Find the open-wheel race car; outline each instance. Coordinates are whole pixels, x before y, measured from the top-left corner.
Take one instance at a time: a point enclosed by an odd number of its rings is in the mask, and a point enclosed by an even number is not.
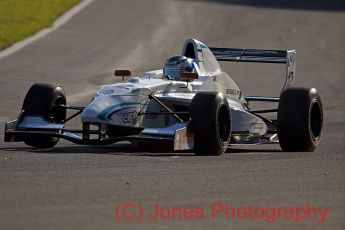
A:
[[[64,90],[59,86],[39,83],[32,86],[25,97],[21,111],[17,119],[6,123],[5,130],[5,142],[24,141],[27,145],[39,148],[53,148],[61,137],[76,144],[94,145],[104,145],[122,141],[161,141],[171,144],[175,150],[192,150],[197,155],[220,155],[226,152],[228,147],[236,145],[245,145],[279,143],[283,151],[313,151],[320,142],[322,131],[323,113],[320,95],[315,88],[299,88],[291,87],[295,74],[296,51],[292,50],[273,50],[218,48],[210,48],[198,40],[188,38],[184,43],[181,56],[172,56],[166,61],[163,69],[146,72],[142,77],[131,76],[131,70],[116,70],[114,74],[128,80],[118,83],[100,86],[89,104],[84,107],[67,105]],[[238,86],[228,74],[222,71],[218,61],[274,63],[286,64],[286,79],[280,95],[275,97],[269,96],[244,96]],[[253,101],[276,103],[277,109],[268,109],[252,110],[248,104]],[[78,130],[65,128],[65,123],[81,114],[82,129]],[[267,113],[277,113],[276,119],[270,119],[264,116]],[[67,110],[77,110],[73,115],[66,117]]]

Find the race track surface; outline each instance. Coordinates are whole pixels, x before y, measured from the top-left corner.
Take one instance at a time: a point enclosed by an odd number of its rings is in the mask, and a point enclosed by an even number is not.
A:
[[[131,147],[127,142],[103,147],[78,146],[62,140],[54,150],[36,150],[21,143],[4,143],[0,132],[0,229],[228,229],[345,229],[345,183],[344,179],[345,121],[345,28],[345,5],[343,1],[295,0],[289,1],[183,0],[96,0],[59,29],[12,55],[0,60],[0,122],[2,131],[6,121],[16,118],[20,110],[23,99],[29,87],[36,82],[58,83],[65,89],[69,103],[79,105],[86,104],[99,85],[114,82],[113,72],[114,68],[131,68],[137,75],[152,69],[162,68],[165,59],[180,52],[185,38],[194,37],[210,46],[273,49],[297,49],[297,74],[294,86],[316,87],[322,96],[324,112],[324,130],[321,145],[314,153],[300,153],[282,152],[278,146],[252,147],[230,150],[226,155],[218,157],[197,157],[189,152],[175,153],[162,150],[150,151]],[[227,64],[221,65],[237,82],[246,95],[277,95],[284,80],[284,69],[280,66],[253,64]],[[280,218],[233,218],[220,211],[212,216],[212,207],[216,204],[237,207],[255,207],[265,209],[283,207],[315,207],[328,211],[322,223],[319,214],[314,219],[314,214],[300,219],[288,218],[282,214]],[[198,210],[204,212],[202,216],[196,214],[191,218],[183,216],[155,219],[147,214],[153,211],[156,204],[162,207]],[[121,212],[124,208],[130,218],[117,223],[116,212],[119,203]],[[141,222],[137,223],[141,205],[145,214]]]

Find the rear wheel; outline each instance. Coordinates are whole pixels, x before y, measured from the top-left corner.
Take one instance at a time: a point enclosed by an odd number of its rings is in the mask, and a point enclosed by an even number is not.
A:
[[[53,123],[64,123],[66,116],[66,109],[58,106],[59,105],[65,105],[66,101],[65,94],[62,88],[54,85],[38,83],[31,86],[25,98],[23,103],[22,110],[25,116],[41,116],[46,120]],[[55,146],[59,139],[59,138],[40,135],[32,135],[32,136],[24,138],[24,143],[30,146],[38,148],[51,148]]]
[[[310,89],[306,88],[289,88],[284,90],[280,98],[278,110],[278,136],[281,148],[285,151],[314,151],[320,142],[321,138],[323,122],[323,110],[320,96],[317,90],[313,88]]]
[[[228,147],[231,135],[231,116],[230,109],[226,97],[222,93],[214,92],[199,92],[194,97],[191,103],[191,113],[192,130],[194,134],[194,150],[196,155],[220,155],[224,154]]]

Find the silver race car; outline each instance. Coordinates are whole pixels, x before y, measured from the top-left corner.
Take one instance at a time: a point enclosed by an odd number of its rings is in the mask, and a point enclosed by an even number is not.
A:
[[[173,56],[166,61],[163,69],[146,72],[142,77],[131,76],[131,70],[115,70],[115,76],[121,77],[124,82],[100,86],[89,104],[85,107],[67,105],[64,90],[59,86],[38,83],[32,86],[25,97],[21,111],[17,119],[6,123],[5,130],[5,142],[24,141],[27,145],[39,148],[53,148],[61,137],[77,144],[96,145],[104,145],[122,141],[139,142],[150,141],[164,142],[175,150],[193,150],[196,155],[220,155],[226,152],[227,148],[236,145],[246,145],[279,143],[283,151],[314,151],[320,142],[322,132],[323,112],[319,93],[313,88],[298,88],[290,87],[295,75],[296,52],[292,50],[269,50],[222,48],[210,48],[198,40],[189,39],[184,42],[181,56]],[[228,74],[222,71],[218,61],[274,63],[286,65],[286,79],[280,95],[276,97],[244,96],[238,86]],[[276,104],[276,109],[266,109],[254,110],[249,107],[251,100]],[[65,127],[66,123],[81,114],[82,129],[74,130]],[[272,120],[263,115],[277,113]],[[67,110],[76,110],[74,114],[67,117]]]

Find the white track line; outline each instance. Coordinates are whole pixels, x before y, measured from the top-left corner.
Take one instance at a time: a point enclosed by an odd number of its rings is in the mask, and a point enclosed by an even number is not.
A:
[[[54,22],[52,26],[52,27],[47,28],[43,29],[35,34],[35,35],[29,37],[19,42],[0,52],[0,60],[10,55],[11,55],[27,46],[28,45],[42,38],[55,30],[69,21],[72,17],[78,13],[95,0],[82,0],[79,4],[75,6],[65,13],[60,17],[56,20]]]

